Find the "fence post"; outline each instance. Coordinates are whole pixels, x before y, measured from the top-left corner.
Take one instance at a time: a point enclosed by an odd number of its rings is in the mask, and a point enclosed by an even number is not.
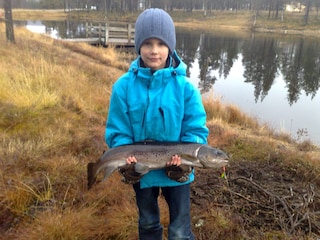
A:
[[[109,41],[109,32],[108,23],[105,23],[105,45],[107,45]]]
[[[129,22],[128,27],[128,43],[131,43],[131,36],[132,26]]]
[[[100,44],[102,43],[102,25],[100,22],[98,25],[99,27],[98,32],[98,36]]]
[[[92,29],[93,31],[92,27],[93,29],[93,24],[91,21],[89,24],[88,22],[88,27],[87,34],[88,32],[88,37],[90,38],[94,37],[92,35]]]
[[[89,29],[88,22],[86,22],[86,28],[85,26],[86,30],[86,38],[88,38],[88,36],[89,32],[88,34]]]

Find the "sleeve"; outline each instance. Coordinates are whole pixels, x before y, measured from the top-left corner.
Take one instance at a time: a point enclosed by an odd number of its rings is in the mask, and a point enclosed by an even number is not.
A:
[[[202,97],[199,91],[190,83],[185,86],[185,98],[184,103],[185,105],[183,123],[182,121],[181,140],[183,142],[191,142],[195,143],[206,144],[209,131],[206,125],[206,113],[202,101]]]
[[[106,124],[105,139],[106,143],[110,148],[122,145],[129,144],[133,143],[133,134],[128,113],[128,107],[126,99],[126,88],[122,81],[118,81],[114,85],[112,89],[112,93],[110,98],[110,102],[107,120]]]

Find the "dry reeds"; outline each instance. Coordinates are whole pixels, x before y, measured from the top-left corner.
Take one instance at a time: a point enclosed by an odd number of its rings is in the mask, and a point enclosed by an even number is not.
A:
[[[32,224],[21,224],[17,235],[12,239],[77,239],[99,239],[103,231],[99,224],[105,224],[104,216],[100,219],[96,213],[97,209],[85,207],[77,210],[73,209],[74,205],[80,202],[81,196],[80,192],[85,190],[85,162],[89,153],[94,149],[98,149],[96,156],[100,154],[104,147],[102,139],[104,123],[107,111],[110,89],[114,79],[109,77],[119,76],[122,71],[114,67],[108,72],[111,62],[93,63],[97,61],[80,53],[72,52],[54,40],[45,36],[33,34],[23,29],[16,29],[16,44],[7,43],[2,34],[0,40],[0,69],[0,106],[2,114],[0,119],[1,137],[0,155],[1,155],[0,212],[12,215],[17,219],[25,219]],[[103,57],[105,49],[101,49],[94,55]],[[116,57],[114,49],[108,49],[110,55]],[[114,64],[120,65],[121,61],[117,60]],[[12,226],[8,223],[8,230]]]
[[[35,218],[31,223],[26,223],[24,227],[15,235],[15,239],[24,240],[34,239],[45,240],[50,239],[48,240],[64,239],[68,240],[77,239],[105,239],[108,233],[104,230],[108,221],[105,217],[98,214],[97,209],[90,207],[84,207],[76,210],[68,208],[69,209],[53,209],[39,212]]]

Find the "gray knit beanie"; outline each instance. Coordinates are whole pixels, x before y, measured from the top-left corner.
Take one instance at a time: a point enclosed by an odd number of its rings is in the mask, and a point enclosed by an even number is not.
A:
[[[151,8],[143,11],[138,17],[135,24],[135,48],[137,53],[140,54],[140,49],[143,42],[147,39],[152,38],[156,38],[162,40],[168,47],[171,55],[174,52],[176,44],[176,36],[174,24],[172,19],[168,13],[161,9],[155,8]]]

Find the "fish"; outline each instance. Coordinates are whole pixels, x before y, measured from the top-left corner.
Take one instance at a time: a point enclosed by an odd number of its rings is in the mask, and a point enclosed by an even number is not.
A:
[[[89,190],[92,187],[96,181],[97,177],[101,171],[105,171],[104,179],[102,181],[106,180],[114,171],[127,165],[126,159],[129,157],[134,155],[138,162],[134,165],[134,170],[141,175],[146,175],[149,171],[157,169],[165,168],[168,161],[170,161],[173,155],[179,155],[181,158],[181,164],[187,165],[192,167],[209,168],[220,168],[225,167],[228,163],[229,157],[225,152],[217,148],[215,148],[207,144],[189,143],[163,143],[155,142],[149,143],[143,142],[145,143],[137,143],[119,146],[106,150],[100,158],[95,162],[88,163],[87,168],[87,186]]]

